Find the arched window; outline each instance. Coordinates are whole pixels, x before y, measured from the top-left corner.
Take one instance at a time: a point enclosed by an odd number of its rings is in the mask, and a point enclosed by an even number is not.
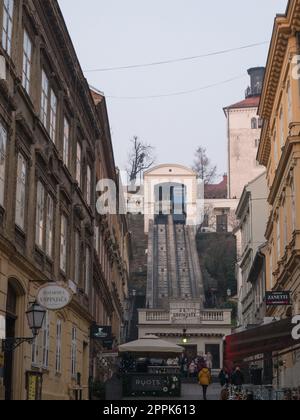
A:
[[[251,129],[257,129],[258,127],[257,118],[252,118],[251,123]]]

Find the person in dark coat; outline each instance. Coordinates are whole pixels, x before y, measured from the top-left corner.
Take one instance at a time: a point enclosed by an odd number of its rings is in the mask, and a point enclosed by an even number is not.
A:
[[[241,371],[240,367],[237,367],[235,370],[235,371],[232,376],[232,384],[240,389],[241,389],[244,384],[244,376],[242,372]]]
[[[227,386],[229,383],[229,376],[225,370],[223,368],[220,372],[219,377],[219,382],[220,380],[221,387]]]

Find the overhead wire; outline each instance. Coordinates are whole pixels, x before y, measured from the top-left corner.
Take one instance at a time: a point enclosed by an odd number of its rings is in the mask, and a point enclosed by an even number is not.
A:
[[[253,48],[268,44],[268,40],[263,42],[255,43],[237,47],[212,52],[199,55],[183,57],[174,59],[171,59],[153,62],[119,66],[111,67],[105,67],[92,69],[88,69],[84,70],[85,73],[104,72],[117,71],[133,69],[152,67],[189,61],[193,61],[214,56],[222,55],[237,51]]]

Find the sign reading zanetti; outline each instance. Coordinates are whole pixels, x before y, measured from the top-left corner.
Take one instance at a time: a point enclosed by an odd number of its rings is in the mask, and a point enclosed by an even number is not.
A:
[[[287,291],[288,292],[267,292],[266,297],[266,305],[269,306],[287,306],[291,305],[291,292]]]
[[[67,289],[57,285],[49,284],[39,289],[37,296],[37,300],[40,306],[44,307],[45,309],[52,310],[58,310],[62,309],[67,306],[68,306],[72,299],[72,293]]]

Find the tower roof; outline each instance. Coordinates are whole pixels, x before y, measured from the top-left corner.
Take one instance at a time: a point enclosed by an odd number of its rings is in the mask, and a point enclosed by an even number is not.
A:
[[[260,96],[252,96],[254,97],[249,97],[237,103],[236,103],[224,108],[224,111],[232,109],[252,108],[258,108],[260,101]]]

